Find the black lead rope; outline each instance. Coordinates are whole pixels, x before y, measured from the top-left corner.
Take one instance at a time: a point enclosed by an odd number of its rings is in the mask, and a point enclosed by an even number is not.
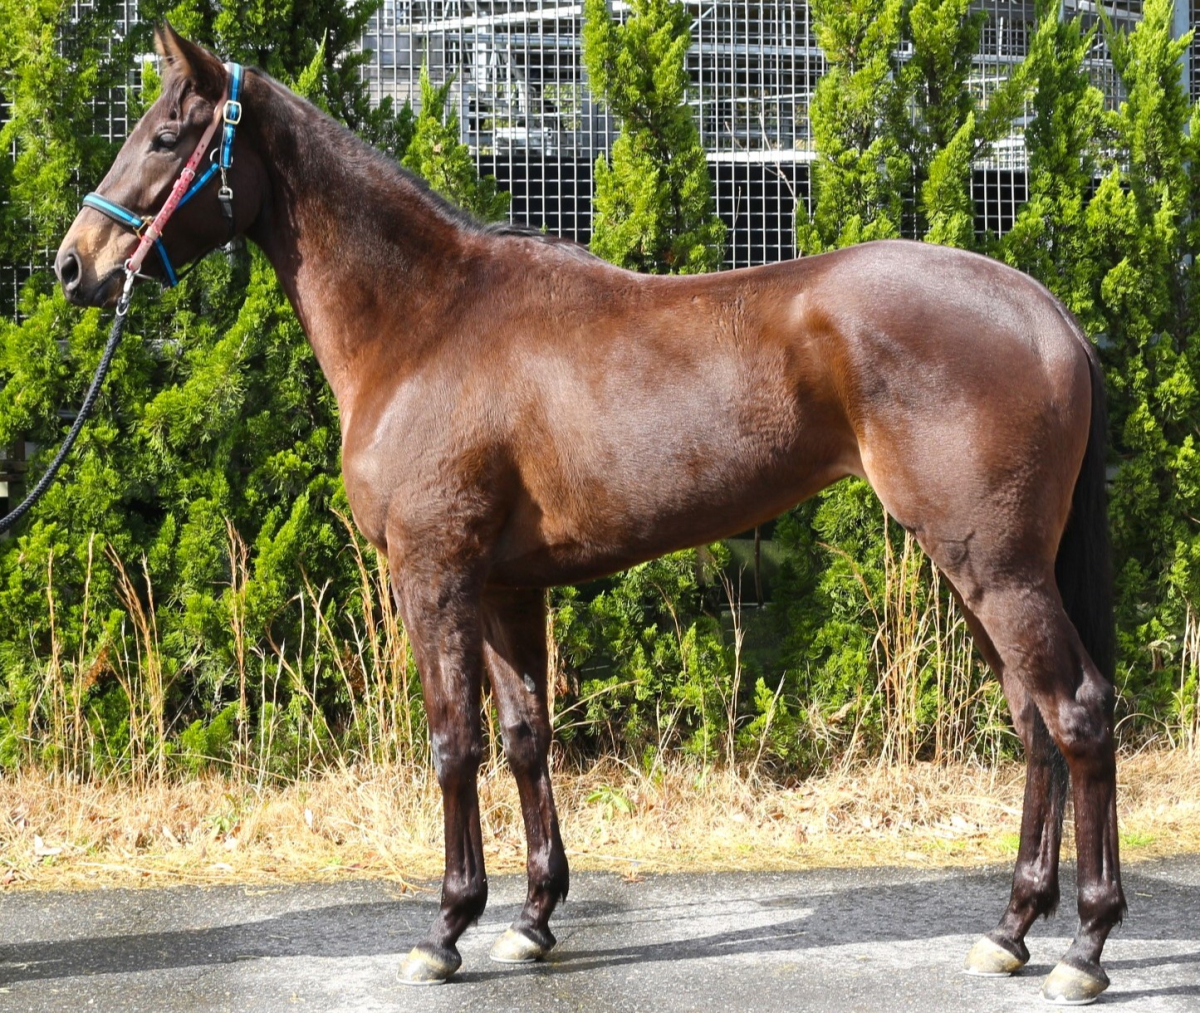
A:
[[[133,275],[127,275],[125,286],[118,301],[115,316],[107,343],[88,391],[71,428],[58,452],[34,488],[16,508],[0,520],[0,533],[7,531],[45,494],[70,451],[98,398],[101,386],[110,367],[122,334],[132,293]]]

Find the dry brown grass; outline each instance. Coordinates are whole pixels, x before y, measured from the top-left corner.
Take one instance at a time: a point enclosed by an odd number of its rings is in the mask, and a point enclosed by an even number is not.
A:
[[[228,881],[253,882],[364,875],[406,882],[436,878],[441,872],[441,811],[436,782],[427,768],[346,769],[302,783],[258,791],[216,776],[152,785],[135,792],[114,782],[85,784],[35,772],[0,777],[0,879],[8,889]],[[583,773],[558,772],[556,783],[564,835],[574,868],[637,873],[692,870],[777,870],[859,864],[970,864],[1012,860],[1017,840],[1023,779],[1020,766],[864,766],[816,777],[795,788],[750,783],[743,777],[678,764],[662,769],[652,779],[612,761]],[[1200,762],[1185,750],[1158,750],[1125,756],[1120,766],[1122,837],[1126,860],[1200,849]],[[493,765],[480,778],[486,857],[493,873],[523,870],[524,845],[517,794],[507,771]]]

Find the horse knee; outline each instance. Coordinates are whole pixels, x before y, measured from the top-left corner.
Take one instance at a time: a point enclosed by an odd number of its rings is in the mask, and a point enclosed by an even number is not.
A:
[[[431,750],[435,771],[440,785],[444,788],[460,782],[465,778],[475,778],[482,763],[483,755],[482,743],[478,735],[464,736],[455,732],[435,731],[431,733]]]
[[[531,773],[539,769],[545,760],[549,745],[548,729],[543,729],[529,720],[523,719],[505,724],[502,729],[503,748],[511,768],[517,773]]]

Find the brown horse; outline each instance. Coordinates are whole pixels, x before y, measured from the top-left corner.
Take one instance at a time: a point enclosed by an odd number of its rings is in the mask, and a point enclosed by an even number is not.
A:
[[[400,975],[409,983],[442,982],[461,965],[456,940],[483,911],[487,895],[477,799],[482,676],[489,677],[522,807],[528,843],[528,900],[492,955],[510,963],[541,958],[556,942],[547,923],[569,880],[549,781],[544,588],[607,574],[668,551],[711,541],[765,521],[846,475],[862,476],[953,584],[983,655],[1000,678],[1029,759],[1021,842],[1010,902],[998,926],[970,951],[968,971],[1006,975],[1026,963],[1025,931],[1058,903],[1058,860],[1069,770],[1078,836],[1078,935],[1042,990],[1053,1001],[1090,1002],[1107,984],[1100,951],[1126,907],[1119,879],[1112,710],[1113,635],[1105,509],[1103,389],[1094,350],[1062,305],[1030,278],[981,256],[910,242],[874,243],[782,264],[695,277],[645,277],[612,267],[572,244],[471,220],[264,73],[247,70],[230,172],[231,220],[212,188],[182,206],[162,240],[176,263],[201,256],[237,232],[257,242],[274,266],[339,402],[345,485],[358,527],[388,557],[397,601],[417,655],[444,804],[446,864],[440,912],[427,937],[405,958]],[[99,189],[104,199],[152,214],[227,96],[228,71],[214,56],[163,27],[157,41],[166,64],[162,94],[135,128]],[[55,266],[67,298],[80,305],[112,305],[133,240],[125,229],[89,206],[65,235]]]

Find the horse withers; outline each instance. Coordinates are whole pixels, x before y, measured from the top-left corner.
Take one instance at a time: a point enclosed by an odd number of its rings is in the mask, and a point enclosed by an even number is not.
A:
[[[1100,951],[1126,907],[1119,879],[1113,732],[1113,632],[1104,483],[1105,412],[1095,351],[1062,305],[1029,277],[978,255],[913,242],[878,242],[776,265],[690,277],[641,276],[610,266],[577,246],[506,226],[480,225],[258,69],[244,74],[223,197],[211,186],[182,204],[143,270],[159,276],[242,233],[263,249],[295,309],[339,404],[345,486],[358,528],[388,558],[395,597],[417,656],[444,808],[446,865],[438,919],[400,968],[407,983],[443,982],[462,963],[455,942],[487,902],[476,783],[482,748],[480,709],[483,677],[489,678],[521,804],[528,844],[528,897],[491,955],[502,962],[538,960],[556,943],[548,922],[569,881],[550,784],[544,591],[756,526],[847,475],[866,478],[892,516],[914,535],[953,587],[981,652],[1000,679],[1029,760],[1021,838],[1010,901],[998,925],[970,950],[968,971],[1008,975],[1027,962],[1026,930],[1057,906],[1059,851],[1069,772],[1078,839],[1078,934],[1042,989],[1052,1002],[1089,1002],[1107,986]],[[97,192],[136,220],[161,206],[185,160],[217,116],[229,120],[230,69],[165,25],[156,34],[164,65],[162,93],[132,132]],[[112,305],[134,240],[123,223],[89,205],[66,233],[55,264],[67,299],[81,305]]]

